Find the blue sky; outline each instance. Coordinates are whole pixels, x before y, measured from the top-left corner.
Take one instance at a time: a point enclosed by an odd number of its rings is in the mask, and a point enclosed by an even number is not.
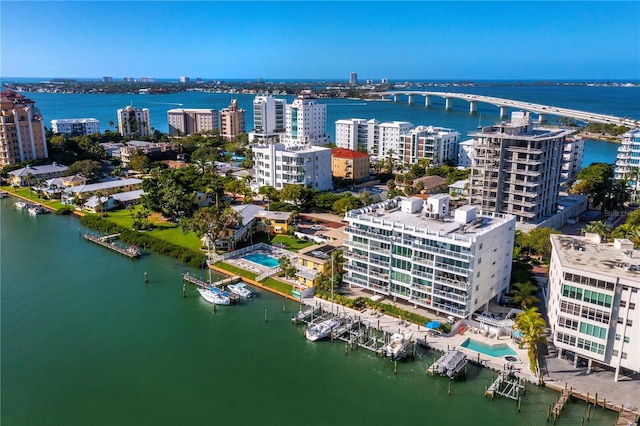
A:
[[[12,1],[2,0],[0,4],[1,44],[0,76],[9,77],[135,77],[176,78],[181,75],[219,79],[288,79],[348,79],[349,72],[356,71],[360,80],[387,78],[394,80],[497,79],[588,79],[640,79],[640,2],[338,2],[238,2],[224,1],[62,2]]]

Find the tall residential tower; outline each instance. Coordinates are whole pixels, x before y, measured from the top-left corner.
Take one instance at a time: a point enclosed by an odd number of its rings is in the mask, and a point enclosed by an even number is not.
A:
[[[0,92],[0,167],[23,162],[32,159],[48,157],[43,120],[39,111],[35,106],[35,102],[11,90]]]

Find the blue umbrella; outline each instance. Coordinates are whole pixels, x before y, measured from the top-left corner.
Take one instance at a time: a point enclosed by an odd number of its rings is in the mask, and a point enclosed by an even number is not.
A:
[[[427,323],[426,324],[426,328],[429,329],[435,329],[441,326],[441,323],[437,321],[431,321]]]

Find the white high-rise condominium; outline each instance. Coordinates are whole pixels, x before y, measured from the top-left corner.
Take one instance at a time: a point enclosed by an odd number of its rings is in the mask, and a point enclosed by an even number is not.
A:
[[[335,121],[336,135],[336,147],[354,150],[360,150],[365,149],[371,156],[375,160],[380,160],[387,157],[391,152],[393,157],[398,160],[400,159],[400,136],[414,128],[413,123],[397,121],[381,123],[374,119],[367,120],[356,118],[344,119]]]
[[[119,133],[123,136],[149,136],[151,133],[150,118],[149,109],[145,108],[137,109],[132,106],[127,106],[126,108],[117,110],[118,120],[118,127]]]
[[[100,122],[94,118],[77,118],[73,119],[57,119],[51,120],[53,133],[80,135],[88,135],[100,132]]]
[[[417,126],[417,127],[401,135],[398,148],[402,163],[414,164],[423,159],[430,161],[430,166],[438,166],[448,162],[456,163],[457,159],[457,150],[460,137],[460,133],[452,129],[430,126]]]
[[[640,129],[635,129],[624,134],[622,142],[618,149],[615,171],[615,179],[620,180],[626,180],[632,191],[634,200],[636,200],[640,189]]]
[[[587,362],[589,371],[594,364],[615,369],[615,382],[621,372],[640,372],[640,317],[640,249],[634,249],[633,242],[627,239],[614,239],[613,243],[602,242],[599,234],[587,234],[583,237],[568,235],[551,235],[552,252],[549,273],[549,293],[547,309],[553,344],[559,349],[558,356],[568,351],[574,355],[574,365],[583,360]]]
[[[254,146],[251,148],[254,154],[255,183],[258,189],[263,186],[270,186],[279,190],[289,184],[303,185],[321,191],[332,189],[331,161],[332,148],[310,146],[306,147],[289,146],[279,143],[268,143]]]
[[[168,125],[170,135],[187,135],[198,132],[210,132],[219,129],[219,113],[214,109],[172,109],[167,111]]]
[[[496,213],[480,214],[475,206],[462,206],[455,210],[452,216],[449,211],[449,195],[436,193],[425,201],[419,198],[397,198],[348,212],[345,217],[347,223],[344,255],[345,260],[343,282],[350,286],[357,286],[374,293],[405,300],[417,307],[427,308],[445,316],[468,318],[475,312],[486,307],[490,300],[501,297],[509,286],[515,230],[515,216]]]
[[[472,164],[469,199],[470,204],[481,206],[482,210],[513,214],[522,222],[534,222],[557,213],[558,205],[558,196],[561,180],[563,150],[565,139],[573,131],[559,128],[534,128],[528,112],[517,111],[512,113],[511,121],[485,127],[469,134],[474,138],[472,154]]]
[[[253,130],[250,134],[250,141],[256,139],[262,139],[277,136],[285,131],[285,122],[286,100],[275,98],[270,95],[260,95],[255,97],[253,104],[254,121]]]
[[[573,182],[580,171],[584,154],[584,138],[577,136],[565,138],[565,143],[563,147],[562,164],[562,183],[566,183]]]
[[[350,74],[350,78],[349,83],[351,87],[353,87],[357,86],[358,82],[357,72],[351,72]]]
[[[325,145],[331,142],[326,129],[327,120],[326,111],[326,105],[318,103],[315,97],[308,91],[303,91],[292,104],[286,105],[286,118],[284,142],[288,145],[301,146],[305,146],[309,145],[314,146]]]

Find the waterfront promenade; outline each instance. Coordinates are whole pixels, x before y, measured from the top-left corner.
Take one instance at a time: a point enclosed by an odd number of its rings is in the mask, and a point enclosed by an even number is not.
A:
[[[461,334],[455,334],[449,337],[434,335],[423,325],[413,324],[388,315],[377,313],[369,308],[361,312],[316,297],[304,299],[303,303],[310,306],[321,306],[326,311],[357,316],[371,327],[378,328],[389,333],[395,333],[399,331],[411,331],[414,339],[418,338],[425,339],[434,350],[445,352],[450,349],[460,350],[466,354],[467,358],[480,363],[484,366],[495,371],[502,371],[508,363],[502,358],[496,358],[462,347],[462,343],[469,338],[490,345],[506,343],[517,355],[518,361],[512,364],[516,371],[516,376],[534,384],[538,384],[538,379],[529,369],[527,350],[519,348],[517,344],[509,338],[490,338],[467,330]],[[623,407],[640,415],[640,380],[623,379],[617,383],[613,381],[613,373],[602,370],[586,374],[585,369],[576,369],[565,360],[550,355],[542,360],[544,385],[559,392],[564,388],[573,389],[574,394],[590,395],[592,404],[597,393],[599,407],[606,402],[606,407],[618,412]],[[422,316],[428,313],[421,309]]]

